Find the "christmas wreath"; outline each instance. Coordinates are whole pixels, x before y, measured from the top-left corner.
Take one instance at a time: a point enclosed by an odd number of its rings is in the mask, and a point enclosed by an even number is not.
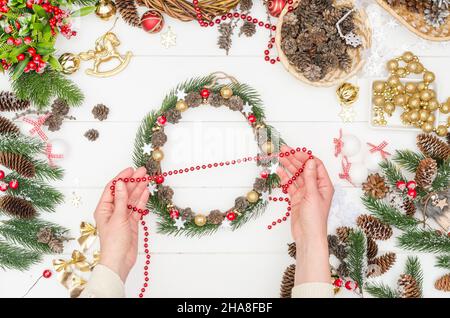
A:
[[[235,230],[252,218],[258,216],[266,207],[270,192],[279,185],[279,179],[276,173],[277,162],[274,153],[278,153],[280,145],[284,143],[275,129],[264,122],[264,114],[260,99],[257,92],[245,84],[239,83],[233,78],[226,76],[224,77],[232,80],[231,84],[219,84],[220,75],[213,74],[205,77],[196,78],[179,85],[166,96],[160,109],[152,112],[145,117],[138,131],[135,143],[134,162],[137,167],[146,166],[149,176],[155,176],[149,186],[151,194],[149,202],[149,209],[155,212],[160,218],[159,223],[159,232],[167,234],[185,234],[190,236],[208,234],[212,234],[220,228],[231,228]],[[167,137],[164,131],[167,123],[176,124],[185,110],[207,104],[215,108],[223,106],[243,114],[253,130],[261,153],[255,157],[249,157],[222,163],[206,164],[178,170],[161,173],[161,162],[164,156],[161,148],[167,141]],[[254,160],[262,169],[261,175],[254,182],[253,189],[244,196],[236,198],[234,205],[226,213],[215,209],[207,215],[194,213],[191,208],[183,208],[176,206],[172,200],[174,192],[169,186],[164,185],[164,177],[180,173],[222,166],[237,164]]]
[[[62,68],[58,60],[54,55],[56,51],[55,43],[59,33],[68,39],[77,34],[72,29],[70,19],[75,16],[81,16],[94,11],[94,6],[83,7],[88,4],[95,4],[95,0],[0,0],[0,72],[8,71],[14,92],[21,99],[30,101],[39,109],[49,106],[51,98],[59,98],[66,101],[70,106],[79,106],[83,99],[83,95],[79,88],[64,76],[61,72]],[[79,10],[72,11],[73,5],[82,6]]]

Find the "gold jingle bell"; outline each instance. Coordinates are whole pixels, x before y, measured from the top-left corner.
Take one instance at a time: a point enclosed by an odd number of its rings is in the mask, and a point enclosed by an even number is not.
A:
[[[68,75],[72,74],[79,70],[81,61],[79,57],[75,54],[71,53],[65,53],[60,56],[59,61],[60,64],[62,68],[62,73]]]
[[[274,152],[275,148],[274,144],[270,141],[266,141],[261,145],[261,149],[264,153],[268,154],[272,154]]]
[[[196,215],[194,219],[194,223],[198,226],[200,226],[200,227],[205,225],[207,221],[207,218],[203,215],[199,214],[197,215]]]
[[[108,20],[116,14],[116,6],[114,2],[110,0],[100,0],[97,5],[96,8],[95,13],[100,19],[104,20]]]

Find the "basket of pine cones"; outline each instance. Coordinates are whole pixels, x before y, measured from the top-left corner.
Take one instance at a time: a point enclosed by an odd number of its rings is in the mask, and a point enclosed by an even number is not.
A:
[[[286,69],[299,80],[311,85],[321,87],[327,87],[335,85],[356,74],[362,67],[364,63],[364,51],[371,47],[371,30],[367,16],[363,10],[355,6],[354,0],[294,0],[291,11],[287,5],[282,12],[279,18],[275,37],[275,42],[280,60]]]
[[[401,23],[414,33],[422,38],[433,41],[450,41],[450,0],[430,0],[426,1],[422,0],[377,0],[380,6],[381,6],[391,14]]]

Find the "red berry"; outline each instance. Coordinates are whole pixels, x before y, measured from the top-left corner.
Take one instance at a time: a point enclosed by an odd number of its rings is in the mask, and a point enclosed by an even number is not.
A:
[[[31,37],[28,37],[28,36],[24,38],[24,43],[27,45],[29,45],[32,41]]]
[[[407,195],[413,199],[415,199],[417,196],[417,191],[414,189],[409,189],[407,193]]]
[[[352,282],[351,281],[347,281],[345,284],[345,288],[348,290],[352,290],[353,286]]]
[[[17,21],[15,21],[15,26],[17,30],[20,30],[21,26],[19,22]]]
[[[236,219],[236,213],[234,212],[228,212],[226,216],[228,220],[232,221]]]
[[[172,209],[170,212],[170,218],[174,219],[178,219],[180,215],[179,211],[175,209]]]
[[[14,45],[15,41],[14,38],[10,37],[11,38],[8,38],[6,43],[9,45]]]
[[[12,32],[12,27],[9,25],[7,25],[6,27],[5,25],[4,32],[8,34]]]
[[[406,187],[406,182],[401,180],[399,181],[397,181],[396,185],[397,189],[401,190],[402,192]]]
[[[158,124],[163,125],[165,125],[167,121],[166,117],[162,115],[158,117],[157,120]]]
[[[31,47],[27,49],[27,52],[32,56],[33,56],[37,53],[36,52],[35,48]]]
[[[160,175],[155,178],[155,182],[158,184],[162,184],[164,181],[164,177]]]
[[[266,179],[269,177],[269,172],[266,170],[262,171],[260,174],[261,178]]]
[[[16,180],[14,179],[9,182],[9,187],[14,190],[16,190],[19,186],[19,182]]]
[[[20,46],[23,42],[21,38],[17,38],[14,40],[14,44],[17,46]]]
[[[17,57],[18,62],[19,61],[23,61],[25,59],[25,55],[22,53],[23,54],[19,54]]]
[[[37,65],[41,60],[41,56],[40,56],[37,54],[33,56],[33,60]]]
[[[36,68],[36,64],[34,62],[30,61],[27,65],[30,70],[35,70]]]
[[[45,270],[44,270],[42,275],[43,277],[48,279],[49,278],[53,275],[52,274],[51,270],[47,269]]]
[[[252,114],[248,116],[248,120],[251,124],[252,123],[256,122],[256,118],[255,115]]]
[[[333,283],[334,286],[338,287],[342,287],[343,283],[343,280],[339,278],[337,278]]]
[[[5,175],[5,172],[2,170],[0,170],[0,180],[4,179]]]
[[[210,91],[207,89],[205,88],[200,91],[200,95],[205,99],[207,99],[210,95]]]
[[[412,181],[407,182],[406,187],[409,189],[415,189],[417,185],[415,181],[412,180]]]

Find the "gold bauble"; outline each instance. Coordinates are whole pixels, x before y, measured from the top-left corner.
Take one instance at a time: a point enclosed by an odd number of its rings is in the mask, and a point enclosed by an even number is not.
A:
[[[80,58],[76,55],[72,53],[65,53],[60,56],[59,61],[60,64],[62,68],[62,73],[68,75],[75,73],[80,67],[80,62],[81,62]]]
[[[444,125],[439,125],[436,129],[436,134],[441,137],[443,137],[447,135],[447,127]]]
[[[407,51],[403,53],[402,57],[403,61],[408,62],[414,61],[413,60],[415,56],[412,52],[408,51]]]
[[[407,91],[405,91],[405,86],[403,84],[399,84],[395,86],[395,90],[396,89],[398,94],[403,94]]]
[[[412,97],[414,98],[410,98],[408,102],[409,107],[413,109],[416,109],[420,107],[420,99],[416,98]]]
[[[448,116],[447,119],[447,125],[450,125],[450,116]]]
[[[419,63],[415,62],[412,62],[407,65],[408,72],[409,70],[412,73],[417,73],[417,72],[420,67],[419,68]]]
[[[436,119],[435,115],[434,114],[430,114],[426,120],[428,122],[434,124],[434,123]]]
[[[400,117],[403,123],[406,124],[410,124],[410,122],[409,113],[407,112],[405,112],[401,114]]]
[[[196,215],[194,219],[194,223],[198,226],[202,227],[203,226],[206,224],[207,220],[206,216],[199,214],[197,215]]]
[[[432,92],[431,94],[431,90],[428,89],[426,90],[421,91],[420,96],[420,98],[421,100],[426,102],[432,99],[433,97]]]
[[[430,114],[427,110],[426,110],[423,109],[419,111],[419,119],[424,122],[427,121]]]
[[[403,76],[407,75],[407,70],[405,68],[401,67],[396,70],[396,74],[400,77],[405,77]]]
[[[423,65],[419,62],[417,62],[418,67],[415,73],[418,74],[422,73],[424,70],[424,69]]]
[[[434,127],[433,126],[431,123],[427,122],[425,123],[421,126],[422,131],[426,133],[428,133],[432,132]]]
[[[386,104],[383,109],[384,109],[384,110],[388,115],[392,115],[392,114],[395,110],[395,105],[389,102],[390,103],[386,103]]]
[[[401,84],[400,78],[397,76],[392,75],[388,78],[387,82],[391,87],[395,87],[399,84]]]
[[[441,104],[440,108],[440,112],[444,114],[448,114],[450,111],[450,106],[448,102],[448,101],[445,103]]]
[[[432,83],[435,79],[435,74],[433,72],[427,71],[426,71],[423,76],[424,81],[427,83]]]
[[[376,96],[373,98],[373,102],[375,106],[382,107],[385,105],[385,101],[384,97],[380,96]]]
[[[419,119],[419,112],[416,110],[412,110],[414,111],[409,112],[409,117],[410,121],[414,123],[415,122]]]
[[[152,159],[158,162],[163,160],[164,156],[164,154],[162,150],[158,149],[152,151]]]
[[[228,99],[232,97],[233,96],[233,92],[231,88],[227,86],[223,86],[225,87],[222,87],[220,91],[220,95],[225,99]]]
[[[410,82],[405,85],[406,92],[411,94],[416,92],[417,87],[415,87],[417,86],[413,83]]]
[[[187,103],[183,100],[178,100],[176,104],[176,110],[180,111],[178,112],[183,112],[187,110],[188,108],[188,107]]]
[[[374,81],[373,84],[373,91],[377,93],[382,93],[384,91],[385,87],[385,82],[383,81]]]
[[[387,62],[387,68],[389,71],[393,71],[397,70],[397,69],[399,66],[399,64],[397,60],[393,59]]]
[[[350,105],[357,101],[359,94],[359,87],[350,83],[345,82],[338,87],[336,91],[337,96],[341,104],[346,105]]]
[[[417,93],[412,94],[411,97],[412,98],[414,98],[420,100],[420,93],[417,92]]]
[[[394,97],[394,104],[397,106],[403,106],[405,105],[407,101],[407,97],[405,95],[401,94]]]
[[[116,14],[116,6],[114,2],[110,0],[100,0],[96,8],[95,13],[100,19],[104,20],[108,20]]]
[[[270,141],[265,141],[261,146],[261,150],[266,154],[272,154],[274,152],[275,148],[274,144]]]
[[[258,202],[259,198],[259,196],[258,192],[257,192],[253,190],[249,192],[248,192],[246,196],[247,201],[250,203],[254,203]]]
[[[422,91],[427,89],[427,84],[423,83],[425,82],[421,82],[417,84],[417,87],[418,91]]]

